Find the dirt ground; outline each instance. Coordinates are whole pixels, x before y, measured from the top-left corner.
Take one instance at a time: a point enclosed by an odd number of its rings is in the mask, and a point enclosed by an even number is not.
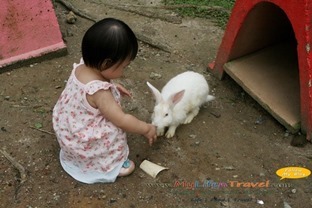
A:
[[[118,178],[115,183],[86,185],[75,181],[62,170],[58,159],[59,147],[53,132],[51,120],[52,109],[61,92],[72,69],[72,64],[80,60],[80,44],[82,36],[88,27],[92,26],[92,21],[78,16],[74,24],[66,23],[67,9],[59,3],[55,3],[55,11],[69,52],[66,56],[33,64],[0,74],[0,98],[1,102],[0,115],[0,144],[2,153],[8,153],[14,161],[8,161],[4,154],[0,154],[0,207],[6,208],[13,207],[25,208],[60,207],[73,208],[92,207],[140,208],[151,207],[186,208],[190,207],[211,208],[225,207],[230,208],[271,207],[288,208],[312,208],[312,176],[299,179],[280,179],[275,172],[281,168],[291,166],[305,167],[312,170],[312,155],[311,142],[297,147],[292,145],[292,140],[305,137],[300,134],[291,134],[246,93],[229,76],[222,80],[216,79],[207,69],[207,64],[214,60],[224,31],[210,21],[202,19],[177,17],[171,10],[157,10],[161,15],[182,22],[171,22],[154,17],[148,17],[122,10],[106,4],[114,1],[95,1],[71,0],[72,5],[97,19],[105,17],[113,17],[121,19],[128,23],[138,35],[140,48],[138,55],[126,72],[125,77],[119,81],[134,94],[133,100],[125,99],[123,103],[125,111],[149,122],[154,103],[153,98],[145,83],[149,81],[160,89],[172,77],[181,72],[191,70],[204,74],[216,99],[202,108],[199,114],[190,124],[178,127],[175,138],[169,139],[161,138],[150,148],[145,138],[139,135],[128,134],[130,157],[135,163],[137,167],[134,173],[128,177]],[[161,172],[156,178],[152,178],[140,169],[139,165],[145,159],[169,168]],[[129,2],[136,5],[157,5],[160,1],[119,1],[119,6]],[[23,168],[15,168],[19,163]],[[253,188],[247,188],[252,185],[258,186]]]

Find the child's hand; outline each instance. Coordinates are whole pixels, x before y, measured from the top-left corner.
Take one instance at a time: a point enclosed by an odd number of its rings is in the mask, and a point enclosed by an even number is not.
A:
[[[155,126],[151,124],[147,124],[148,126],[148,130],[144,135],[149,141],[149,145],[151,146],[156,140],[157,139],[156,128]]]
[[[125,88],[120,84],[116,84],[116,86],[118,90],[121,94],[123,97],[125,95],[131,98],[132,96],[132,94]]]

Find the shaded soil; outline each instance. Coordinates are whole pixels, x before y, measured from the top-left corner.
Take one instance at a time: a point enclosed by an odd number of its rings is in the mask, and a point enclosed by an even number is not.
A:
[[[312,177],[281,180],[275,173],[278,169],[289,166],[306,167],[312,169],[312,151],[310,143],[300,147],[291,146],[291,140],[305,138],[300,134],[292,135],[234,82],[231,78],[227,77],[222,81],[215,78],[207,69],[207,64],[214,59],[224,31],[217,27],[209,20],[193,18],[181,18],[181,23],[172,23],[163,20],[147,17],[107,6],[108,1],[87,1],[77,0],[71,2],[76,7],[98,19],[110,16],[122,19],[128,23],[144,42],[140,41],[140,50],[138,56],[133,62],[120,82],[133,93],[134,99],[124,99],[123,104],[125,111],[149,122],[154,103],[153,98],[145,83],[148,81],[160,88],[171,78],[182,71],[193,70],[204,74],[209,83],[212,92],[218,99],[202,107],[198,116],[190,124],[180,126],[172,139],[161,138],[150,148],[146,139],[139,135],[128,134],[128,141],[130,149],[130,158],[136,163],[137,169],[130,177],[120,178],[114,183],[87,185],[75,181],[62,170],[58,160],[59,147],[53,132],[51,120],[52,109],[61,92],[72,69],[72,64],[80,60],[80,44],[82,36],[88,27],[92,26],[92,21],[79,17],[74,24],[65,23],[68,10],[58,3],[54,3],[61,30],[68,48],[68,55],[33,64],[0,74],[0,98],[1,102],[0,115],[0,147],[25,169],[26,181],[21,184],[21,172],[0,153],[0,207],[25,207],[29,208],[42,207],[117,207],[139,208],[144,207],[226,207],[230,208],[269,207],[280,207],[305,208],[312,207]],[[139,167],[144,158],[169,168],[161,173],[154,179],[142,171]],[[159,1],[127,1],[136,4],[158,4]],[[265,182],[265,187],[247,188],[253,184]],[[193,187],[196,181],[205,187]],[[167,16],[174,16],[171,11],[165,11]],[[155,47],[145,43],[152,40]],[[128,3],[125,1],[117,1],[121,4]]]

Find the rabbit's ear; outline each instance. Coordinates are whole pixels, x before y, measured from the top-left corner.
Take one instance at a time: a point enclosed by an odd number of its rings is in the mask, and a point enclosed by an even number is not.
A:
[[[154,96],[156,100],[156,104],[160,103],[162,101],[162,97],[160,92],[158,91],[160,90],[158,90],[152,85],[148,82],[147,83],[148,87],[149,87],[154,95]]]
[[[182,90],[178,92],[173,94],[173,95],[170,96],[169,100],[170,104],[172,107],[176,105],[183,97],[185,92],[185,90]]]

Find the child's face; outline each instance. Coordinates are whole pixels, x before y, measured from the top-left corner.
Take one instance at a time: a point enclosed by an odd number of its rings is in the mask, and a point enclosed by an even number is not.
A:
[[[101,72],[102,76],[110,80],[110,79],[114,79],[119,78],[123,76],[123,72],[125,68],[129,65],[131,61],[127,59],[121,63],[117,63],[105,70]]]

